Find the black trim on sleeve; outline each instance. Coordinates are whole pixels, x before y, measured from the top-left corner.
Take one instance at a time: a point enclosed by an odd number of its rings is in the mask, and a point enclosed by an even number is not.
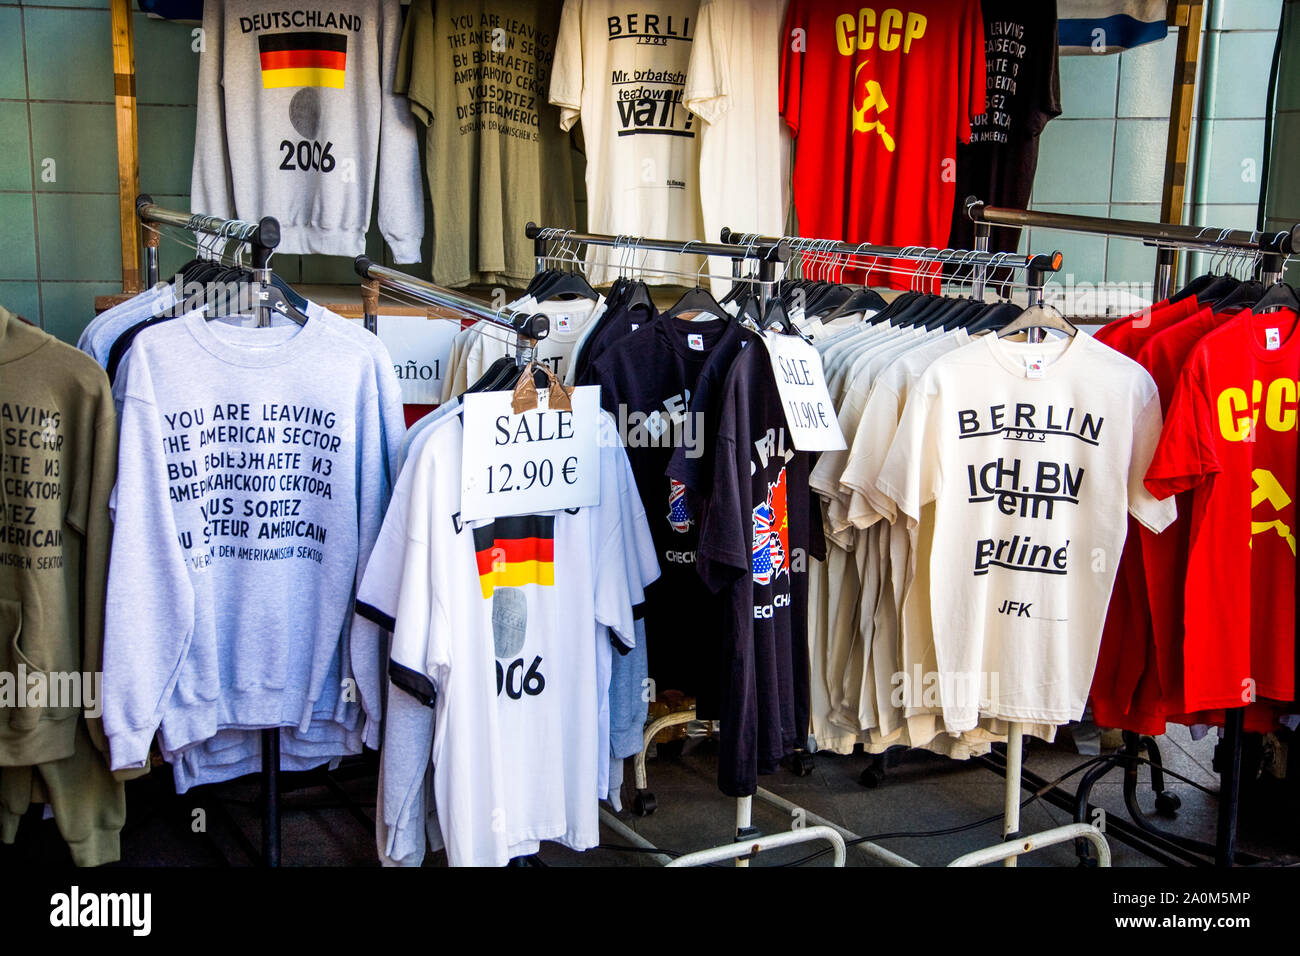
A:
[[[436,700],[436,689],[427,676],[390,659],[389,664],[389,677],[394,685],[410,694],[427,707],[434,707]]]
[[[389,632],[395,631],[395,618],[385,613],[372,605],[358,600],[355,604],[355,613]]]

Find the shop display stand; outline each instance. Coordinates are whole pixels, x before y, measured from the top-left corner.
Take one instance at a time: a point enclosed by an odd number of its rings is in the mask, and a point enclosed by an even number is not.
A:
[[[1180,806],[1176,795],[1164,788],[1162,763],[1155,738],[1126,731],[1120,752],[1083,775],[1070,808],[1078,821],[1093,810],[1087,800],[1095,783],[1116,766],[1124,768],[1124,800],[1133,825],[1120,827],[1121,821],[1110,821],[1107,828],[1141,851],[1164,862],[1177,860],[1203,864],[1208,857],[1220,868],[1258,859],[1238,852],[1236,847],[1244,712],[1241,708],[1226,711],[1222,748],[1217,834],[1213,845],[1164,831],[1150,823],[1137,803],[1138,755],[1143,748],[1148,752],[1157,811],[1172,817]],[[1285,263],[1300,247],[1300,225],[1271,233],[1081,216],[987,206],[973,196],[966,199],[966,212],[975,225],[976,247],[987,249],[991,226],[1040,228],[1138,239],[1157,248],[1154,301],[1162,301],[1173,292],[1178,250],[1222,253],[1253,258],[1255,276],[1266,285],[1280,280]],[[1081,863],[1091,862],[1085,846],[1076,847]],[[1030,784],[1039,788],[1047,783],[1036,778]]]
[[[1046,276],[1061,267],[1061,254],[1023,256],[977,250],[925,249],[918,247],[890,247],[790,237],[762,237],[723,229],[721,252],[714,244],[699,242],[669,242],[541,228],[530,222],[525,234],[534,241],[538,272],[552,259],[548,243],[559,240],[571,262],[577,258],[571,250],[578,245],[615,247],[630,251],[645,250],[724,257],[732,260],[732,278],[739,278],[744,260],[757,261],[757,279],[763,304],[775,293],[776,263],[787,263],[794,254],[807,252],[822,266],[842,274],[844,267],[879,267],[880,260],[899,259],[923,262],[936,274],[941,267],[969,268],[976,295],[982,298],[992,270],[1024,271],[1031,305],[1041,303]],[[750,848],[745,852],[702,851],[677,860],[679,866],[734,858],[737,866],[746,866],[753,855],[772,845],[753,825],[753,797],[789,813],[797,812],[807,826],[790,832],[804,836],[785,839],[780,845],[837,835],[877,863],[908,867],[916,864],[761,787],[750,797],[736,798],[735,843]],[[1109,850],[1105,838],[1094,826],[1076,823],[1024,837],[1020,834],[1020,773],[1022,729],[1018,722],[1009,726],[1009,772],[1005,800],[1002,843],[957,859],[950,866],[971,866],[994,862],[1014,867],[1018,856],[1050,845],[1082,839],[1095,846],[1104,865],[1109,865]],[[691,708],[655,719],[645,729],[642,750],[634,757],[635,811],[641,816],[655,811],[657,802],[648,788],[645,760],[649,745],[661,730],[695,720],[695,710]],[[601,822],[638,847],[654,850],[651,844],[607,810],[601,809]],[[798,751],[791,760],[792,771],[801,776],[811,772],[813,759],[810,751]]]
[[[256,286],[267,285],[271,279],[270,259],[279,243],[280,233],[278,220],[267,216],[256,223],[176,211],[157,206],[149,194],[140,194],[135,201],[136,216],[145,227],[144,254],[146,279],[150,287],[159,283],[159,249],[161,233],[157,226],[168,226],[214,238],[218,243],[246,245],[251,253],[251,265]],[[263,867],[279,867],[281,858],[280,753],[280,728],[267,728],[260,732],[262,833],[260,862]],[[234,828],[242,845],[252,847],[238,828]],[[265,303],[265,296],[255,287],[252,298]],[[331,790],[347,801],[347,795],[335,786]],[[360,810],[353,805],[354,814],[364,819]]]

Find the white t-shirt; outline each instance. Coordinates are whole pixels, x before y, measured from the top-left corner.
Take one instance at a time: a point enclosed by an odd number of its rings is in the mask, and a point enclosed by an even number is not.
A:
[[[551,102],[561,108],[561,127],[568,131],[581,118],[587,154],[586,186],[590,232],[673,240],[706,239],[700,200],[700,119],[684,105],[684,95],[700,0],[647,0],[633,4],[611,0],[566,0],[562,12],[549,96]],[[659,271],[685,269],[679,256],[653,252],[646,254],[642,276],[647,282],[680,284],[682,279]],[[588,249],[589,279],[595,286],[615,279],[618,252],[604,246]]]
[[[634,643],[633,604],[640,597],[643,566],[629,562],[628,534],[649,539],[648,527],[635,490],[625,455],[616,444],[601,451],[601,504],[573,511],[467,523],[460,520],[460,461],[464,427],[457,417],[431,430],[413,461],[403,571],[392,648],[393,666],[436,693],[433,750],[435,800],[444,842],[451,865],[503,865],[512,857],[536,852],[541,840],[553,839],[578,850],[598,843],[597,796],[602,754],[599,677],[601,645],[612,634],[629,647]]]
[[[705,239],[716,242],[724,225],[735,232],[777,237],[783,233],[790,196],[789,178],[782,178],[782,157],[790,151],[789,129],[780,119],[778,74],[785,3],[778,0],[704,0],[700,4],[685,91],[685,105],[704,120],[700,149],[700,191]],[[730,289],[730,260],[714,257],[710,262],[713,293],[721,297]]]
[[[545,363],[562,382],[572,383],[572,359],[576,357],[577,346],[587,330],[598,321],[605,311],[605,298],[538,302],[526,297],[510,305],[510,309],[531,315],[544,314],[551,320],[548,336],[538,341],[534,355],[539,363]],[[517,350],[516,336],[509,330],[481,321],[474,326],[463,359],[466,387],[477,381],[498,358],[516,355]]]
[[[910,393],[877,485],[911,521],[919,520],[924,505],[935,502],[929,593],[938,671],[944,681],[943,715],[950,734],[974,728],[980,716],[1058,724],[1081,717],[1095,665],[1106,610],[1127,527],[1126,511],[1157,533],[1176,516],[1172,500],[1156,501],[1141,484],[1162,427],[1159,400],[1152,377],[1135,362],[1082,334],[1034,344],[988,336],[935,360]]]

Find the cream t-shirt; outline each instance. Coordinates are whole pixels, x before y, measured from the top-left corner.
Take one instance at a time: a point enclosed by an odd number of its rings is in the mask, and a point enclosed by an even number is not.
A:
[[[1097,657],[1103,621],[1127,527],[1127,512],[1157,533],[1175,518],[1173,500],[1156,501],[1141,484],[1162,427],[1155,382],[1138,364],[1084,334],[1033,344],[989,336],[934,361],[910,395],[877,485],[911,521],[919,520],[926,504],[935,503],[934,546],[929,550],[930,600],[938,672],[946,681],[942,714],[949,733],[975,728],[980,716],[1059,724],[1081,717]]]

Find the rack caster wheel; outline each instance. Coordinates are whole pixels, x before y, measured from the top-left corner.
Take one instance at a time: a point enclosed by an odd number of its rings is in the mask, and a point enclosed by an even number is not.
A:
[[[1175,817],[1181,806],[1181,798],[1175,793],[1169,790],[1164,790],[1159,792],[1156,796],[1155,804],[1157,812],[1166,817]]]
[[[638,791],[635,796],[633,802],[633,810],[636,815],[643,817],[648,816],[654,813],[657,807],[657,803],[654,794],[648,791]]]
[[[859,778],[859,783],[864,787],[868,789],[878,789],[884,782],[884,774],[879,770],[873,767],[869,767],[863,770]]]
[[[806,752],[799,752],[792,755],[790,759],[790,768],[795,775],[801,777],[808,776],[813,772],[814,766],[813,754]]]

